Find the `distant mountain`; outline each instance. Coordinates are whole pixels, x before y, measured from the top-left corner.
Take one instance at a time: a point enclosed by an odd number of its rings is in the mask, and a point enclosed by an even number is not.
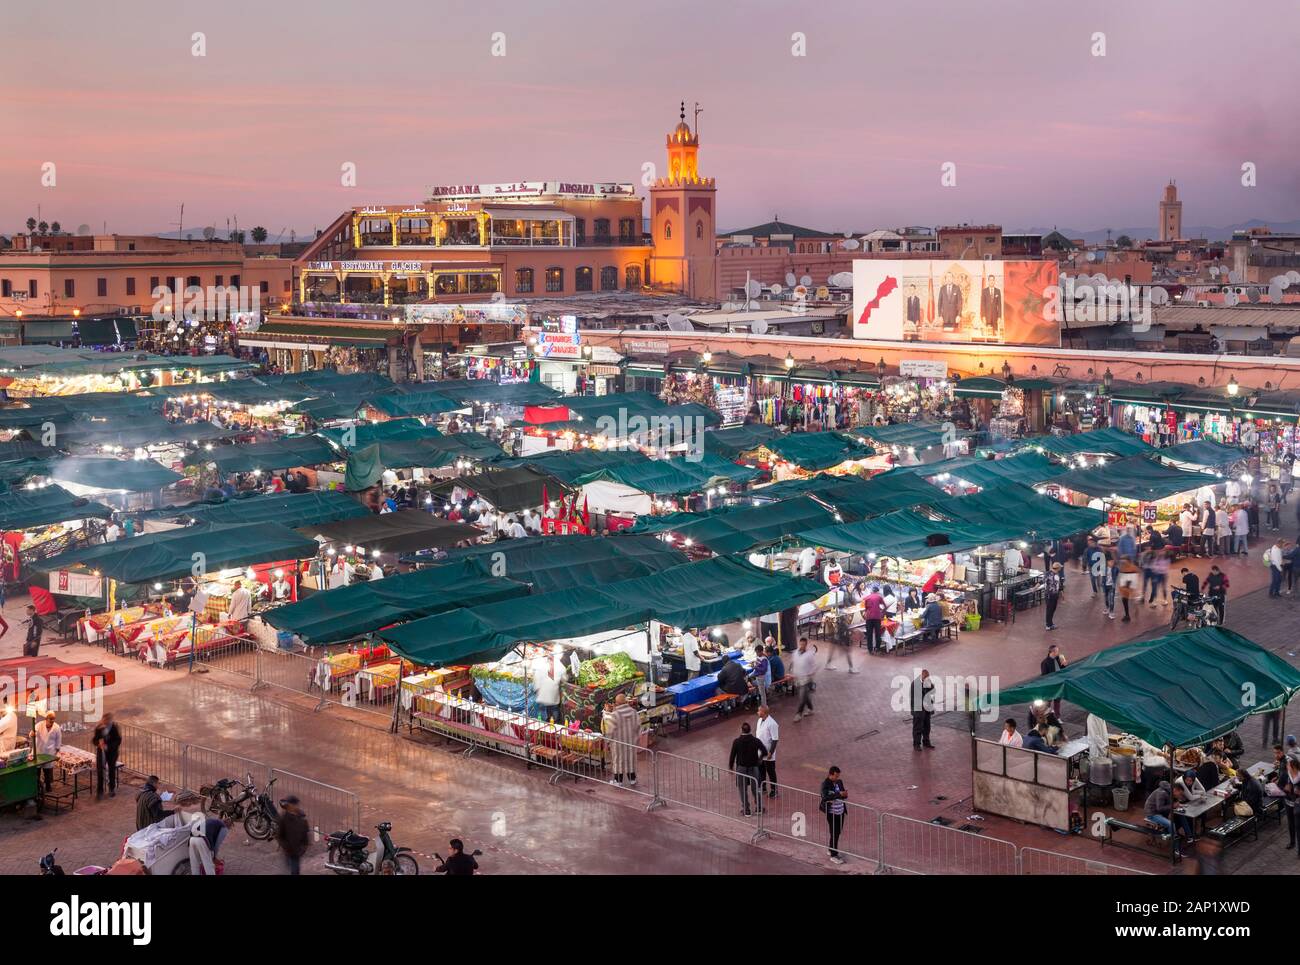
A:
[[[1300,220],[1281,222],[1252,219],[1245,222],[1224,226],[1207,226],[1185,225],[1183,235],[1189,238],[1204,238],[1211,241],[1225,241],[1230,239],[1234,232],[1248,230],[1252,228],[1267,227],[1276,233],[1300,233]],[[1045,234],[1055,229],[1069,239],[1082,239],[1090,244],[1106,242],[1108,235],[1107,229],[1080,230],[1068,227],[1034,227],[1017,231],[1003,230],[1008,234],[1018,233]],[[1111,228],[1108,236],[1113,240],[1125,234],[1136,242],[1158,238],[1158,230],[1155,226]]]

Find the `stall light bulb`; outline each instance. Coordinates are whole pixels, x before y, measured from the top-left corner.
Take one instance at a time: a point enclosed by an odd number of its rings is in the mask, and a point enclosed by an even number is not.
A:
[[[157,582],[153,584],[153,589],[156,591],[160,591],[162,588],[162,584]]]
[[[693,545],[693,538],[684,538],[684,545],[688,547]]]
[[[380,557],[380,551],[376,549],[372,551],[372,558],[376,559]]]
[[[344,546],[344,552],[349,554],[353,552],[354,547],[350,544]]]
[[[747,619],[742,622],[742,628],[745,630],[750,630],[752,627],[752,620]]]

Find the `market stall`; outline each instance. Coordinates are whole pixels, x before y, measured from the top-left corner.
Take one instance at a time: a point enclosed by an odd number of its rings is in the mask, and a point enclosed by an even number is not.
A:
[[[7,583],[21,579],[30,565],[45,558],[75,547],[85,545],[99,532],[89,521],[109,519],[114,512],[110,507],[75,495],[60,486],[52,484],[0,494],[0,580]]]

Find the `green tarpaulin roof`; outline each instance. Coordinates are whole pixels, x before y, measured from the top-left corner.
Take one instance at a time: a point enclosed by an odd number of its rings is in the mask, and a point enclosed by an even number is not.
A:
[[[72,483],[96,489],[132,492],[149,492],[172,484],[180,480],[183,476],[149,459],[120,459],[109,457],[78,456],[52,461],[49,470],[51,478],[59,482]]]
[[[442,433],[435,428],[426,426],[414,418],[396,418],[381,422],[360,424],[348,427],[336,427],[319,430],[316,434],[342,450],[349,450],[362,448],[378,442],[434,438],[440,437]]]
[[[400,653],[421,664],[448,664],[496,659],[522,641],[540,641],[579,636],[645,623],[654,618],[678,627],[710,625],[781,610],[821,596],[826,588],[817,582],[769,572],[732,558],[716,558],[677,567],[645,577],[606,585],[532,595],[526,600],[511,600],[452,611],[384,630],[378,635]]]
[[[704,449],[706,453],[715,454],[727,459],[735,459],[744,453],[760,448],[769,441],[779,436],[779,432],[775,427],[759,424],[747,424],[729,428],[712,430],[704,434]]]
[[[983,398],[997,396],[1001,396],[1006,387],[1007,383],[999,379],[985,376],[962,379],[953,385],[954,396],[960,398]]]
[[[670,457],[669,462],[689,472],[694,472],[707,482],[725,479],[731,482],[743,484],[751,482],[763,475],[758,468],[738,464],[724,457],[707,452]]]
[[[466,408],[470,403],[491,404],[505,404],[518,406],[535,405],[544,405],[558,401],[561,395],[558,391],[542,384],[532,382],[498,383],[488,379],[463,379],[421,383],[416,384],[417,389],[436,392],[458,403],[457,408]]]
[[[648,457],[634,449],[599,450],[587,448],[568,450],[553,450],[517,459],[502,461],[502,465],[508,467],[526,465],[531,465],[571,485],[577,484],[580,479],[604,469],[649,461]]]
[[[206,573],[260,563],[315,558],[318,548],[314,541],[278,524],[261,522],[242,524],[199,524],[179,529],[143,535],[62,553],[33,565],[46,572],[77,567],[98,571],[106,577],[127,583],[170,580],[189,576],[200,562]]]
[[[279,494],[236,497],[220,503],[203,503],[187,507],[181,514],[197,522],[220,523],[244,523],[270,521],[291,528],[373,515],[371,511],[346,494],[338,492],[308,492],[297,494]]]
[[[1069,489],[1099,498],[1117,496],[1140,501],[1152,501],[1195,490],[1207,485],[1214,486],[1218,480],[1210,474],[1180,470],[1139,455],[1084,469],[1078,469],[1055,476],[1051,481]]]
[[[20,490],[0,495],[0,531],[19,530],[79,519],[94,518],[109,518],[113,512],[108,506],[77,497],[55,484],[32,490]]]
[[[630,462],[601,469],[580,478],[579,483],[584,484],[600,481],[617,483],[647,494],[675,496],[701,492],[710,485],[714,477],[694,463],[681,460],[654,460],[648,459],[642,462]]]
[[[345,488],[352,492],[364,490],[378,483],[386,469],[398,470],[417,467],[432,469],[448,465],[460,458],[494,462],[505,454],[501,449],[484,436],[476,433],[464,432],[414,439],[400,439],[375,443],[352,451],[348,457],[345,475]]]
[[[793,463],[802,469],[810,471],[829,469],[851,459],[862,459],[873,455],[875,450],[866,442],[837,431],[793,433],[767,443],[767,448],[778,454],[785,461]]]
[[[919,452],[936,445],[942,445],[945,438],[945,431],[942,425],[931,423],[899,423],[876,426],[872,425],[856,427],[849,432],[868,439],[879,448],[887,448],[898,447],[902,449],[912,448]]]
[[[392,392],[367,398],[364,403],[390,417],[434,415],[466,408],[466,405],[456,401],[436,390],[431,389],[424,391]]]
[[[1032,451],[994,460],[966,458],[954,459],[919,467],[908,467],[904,471],[928,478],[937,483],[962,482],[983,488],[997,487],[1005,483],[1033,485],[1060,474],[1061,466],[1041,454]],[[941,478],[945,474],[952,478]]]
[[[834,513],[808,497],[798,497],[770,504],[744,507],[725,513],[705,514],[672,529],[672,533],[721,555],[738,553],[775,542],[794,532],[835,523]]]
[[[1107,649],[1073,662],[1060,671],[1004,689],[998,697],[1002,707],[1038,700],[1064,699],[1105,720],[1114,729],[1131,733],[1158,747],[1169,745],[1180,748],[1202,745],[1238,726],[1247,716],[1282,709],[1300,688],[1300,670],[1231,630],[1219,627],[1190,630]],[[1247,705],[1242,698],[1247,689],[1254,701]]]
[[[264,442],[218,446],[185,455],[185,465],[215,464],[222,473],[262,471],[267,472],[297,467],[308,467],[341,461],[343,457],[323,440],[315,437],[291,436]]]
[[[1206,439],[1199,439],[1157,450],[1157,454],[1162,460],[1186,466],[1201,467],[1212,470],[1223,469],[1243,460],[1250,459],[1251,453],[1235,446],[1230,446]]]
[[[935,520],[913,510],[901,510],[858,522],[804,529],[796,535],[800,543],[864,555],[871,553],[885,557],[896,557],[910,560],[925,559],[942,554],[965,551],[1011,538],[1006,526]]]
[[[1000,530],[1005,533],[1004,539],[1024,539],[1028,540],[1059,539],[1096,528],[1105,522],[1106,514],[1101,510],[1072,506],[1020,484],[1004,483],[971,495],[946,497],[931,503],[932,508],[944,515],[959,521],[988,527],[992,531]]]
[[[544,494],[547,499],[559,499],[568,489],[557,479],[529,466],[511,468],[489,467],[478,473],[458,476],[438,483],[434,488],[434,492],[445,493],[458,485],[480,496],[498,511],[513,512],[528,508],[539,508],[542,504]]]
[[[1021,448],[1040,449],[1058,456],[1068,458],[1076,455],[1095,454],[1123,457],[1150,454],[1156,450],[1135,436],[1114,427],[1066,435],[1048,435],[1029,438],[1022,442]]]
[[[647,575],[684,564],[688,558],[653,535],[620,534],[606,537],[574,535],[531,537],[448,551],[446,561],[472,560],[486,573],[496,571],[516,581],[532,584],[536,592],[548,592],[577,587],[588,587]],[[407,558],[419,562],[421,556]]]
[[[528,587],[522,583],[485,576],[477,566],[462,563],[422,570],[317,593],[302,601],[274,608],[263,614],[263,619],[276,628],[299,634],[309,645],[322,645],[351,639],[390,625],[462,607],[488,603],[528,595]]]
[[[478,539],[484,532],[468,524],[448,520],[414,508],[389,513],[373,514],[320,524],[313,524],[296,527],[299,532],[323,542],[352,544],[362,548],[368,552],[378,550],[382,553],[408,553],[420,550],[455,546],[458,542]]]
[[[936,497],[935,489],[918,477],[897,471],[891,471],[866,478],[856,475],[822,476],[786,481],[754,489],[752,493],[755,497],[783,499],[802,494],[810,495],[832,506],[846,519],[860,518],[876,515],[933,501]]]

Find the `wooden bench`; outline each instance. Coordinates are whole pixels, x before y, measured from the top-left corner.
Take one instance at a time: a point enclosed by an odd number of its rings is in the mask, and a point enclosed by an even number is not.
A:
[[[769,690],[769,695],[778,694],[792,694],[795,690],[795,677],[791,674],[787,674],[779,680],[774,680]]]
[[[1249,830],[1252,841],[1258,839],[1258,821],[1253,814],[1247,817],[1234,815],[1221,824],[1206,831],[1205,836],[1219,841],[1225,850],[1232,845],[1244,840]]]
[[[955,637],[955,624],[949,620],[945,620],[936,627],[926,628],[918,628],[905,634],[896,634],[894,652],[900,652],[906,648],[910,648],[910,652],[915,652],[917,642],[937,642],[940,633],[943,633],[946,638],[951,639]]]
[[[710,713],[720,717],[733,711],[738,702],[744,700],[741,696],[725,693],[719,693],[705,700],[677,708],[677,722],[680,730],[689,730],[690,724],[695,717]]]
[[[1136,824],[1112,816],[1105,819],[1105,826],[1107,833],[1102,839],[1101,844],[1103,848],[1108,843],[1114,846],[1147,853],[1141,847],[1116,840],[1113,834],[1114,830],[1120,829],[1133,832],[1142,836],[1146,842],[1157,847],[1161,847],[1169,844],[1170,832],[1166,832],[1158,827],[1144,823]],[[1177,854],[1177,858],[1181,858],[1181,854]]]

